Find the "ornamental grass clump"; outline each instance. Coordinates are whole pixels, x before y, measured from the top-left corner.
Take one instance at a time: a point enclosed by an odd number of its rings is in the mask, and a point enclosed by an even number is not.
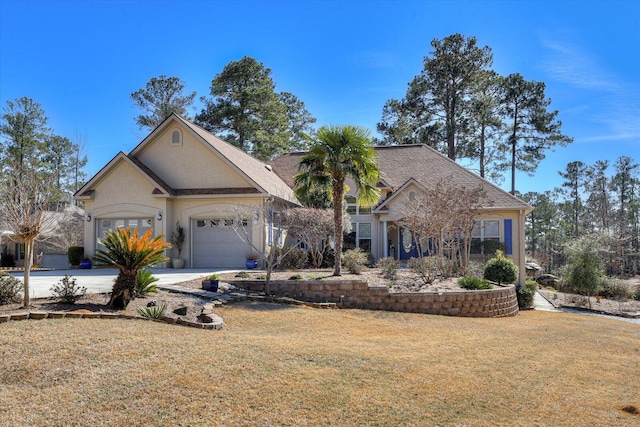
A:
[[[513,263],[513,261],[505,257],[502,251],[498,250],[495,257],[491,259],[486,263],[484,271],[484,279],[495,282],[499,284],[508,283],[506,284],[513,283],[518,279],[519,268]]]
[[[159,306],[154,306],[141,308],[137,308],[137,313],[141,316],[148,319],[160,319],[164,314],[167,308],[167,304],[164,303]]]
[[[154,293],[158,292],[157,286],[153,284],[159,280],[159,279],[153,276],[151,270],[138,270],[136,277],[136,282],[135,297],[145,297],[150,293]]]

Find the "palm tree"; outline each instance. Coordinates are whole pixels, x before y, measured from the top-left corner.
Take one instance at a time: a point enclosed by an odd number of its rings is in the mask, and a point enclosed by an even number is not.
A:
[[[335,233],[335,257],[334,276],[341,276],[341,260],[343,220],[343,206],[344,196],[348,188],[345,183],[346,179],[350,177],[354,181],[359,195],[357,201],[360,206],[372,206],[379,200],[380,192],[376,185],[379,180],[380,175],[377,162],[377,156],[372,145],[369,131],[364,128],[353,126],[332,126],[330,127],[321,127],[314,138],[308,137],[312,144],[307,154],[302,157],[298,166],[299,172],[294,178],[297,196],[301,199],[307,199],[309,194],[322,189],[329,189],[333,202]]]
[[[164,235],[152,237],[153,229],[150,229],[140,237],[136,226],[133,231],[129,228],[118,228],[108,231],[100,242],[106,250],[98,249],[94,260],[119,268],[119,274],[114,283],[109,306],[118,309],[125,309],[130,301],[135,295],[137,271],[147,267],[169,261],[164,255],[164,251],[171,246],[164,241]]]

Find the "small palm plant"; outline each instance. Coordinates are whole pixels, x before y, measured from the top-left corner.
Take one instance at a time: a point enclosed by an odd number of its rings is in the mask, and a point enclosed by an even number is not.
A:
[[[164,251],[171,246],[164,241],[164,235],[152,236],[154,229],[150,229],[140,237],[137,227],[132,230],[128,228],[116,228],[105,233],[105,237],[99,242],[106,250],[98,249],[94,258],[96,261],[115,266],[120,270],[113,286],[109,306],[116,309],[125,309],[131,300],[135,296],[137,271],[169,260],[164,255]]]

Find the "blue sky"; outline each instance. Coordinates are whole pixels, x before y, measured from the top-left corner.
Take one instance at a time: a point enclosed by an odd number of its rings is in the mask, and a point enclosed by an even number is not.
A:
[[[149,79],[162,74],[180,77],[197,96],[209,95],[210,80],[230,61],[249,55],[269,66],[278,91],[290,91],[303,100],[320,125],[337,124],[362,125],[374,131],[386,99],[404,97],[408,82],[421,71],[423,58],[431,51],[430,41],[458,32],[478,39],[479,44],[493,48],[495,70],[503,75],[518,72],[528,80],[545,81],[552,108],[559,110],[564,133],[574,138],[574,144],[549,152],[533,178],[519,173],[516,184],[520,192],[551,190],[560,184],[559,170],[564,170],[568,162],[579,160],[588,164],[625,155],[640,161],[640,1],[283,1],[116,1],[0,0],[0,102],[4,108],[6,101],[26,95],[42,105],[56,134],[84,140],[89,158],[87,172],[92,175],[120,151],[130,152],[145,135],[133,121],[137,112],[130,100],[130,93],[144,86]],[[192,116],[202,108],[199,102],[191,112]],[[509,189],[508,178],[501,186]]]

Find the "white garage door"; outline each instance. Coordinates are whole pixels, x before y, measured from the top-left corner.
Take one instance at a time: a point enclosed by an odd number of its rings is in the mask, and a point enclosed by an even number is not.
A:
[[[233,220],[229,219],[199,219],[193,221],[192,225],[193,235],[193,266],[196,268],[245,268],[246,256],[249,251],[249,246],[237,234],[233,227]],[[243,226],[247,227],[247,221],[243,221]]]

